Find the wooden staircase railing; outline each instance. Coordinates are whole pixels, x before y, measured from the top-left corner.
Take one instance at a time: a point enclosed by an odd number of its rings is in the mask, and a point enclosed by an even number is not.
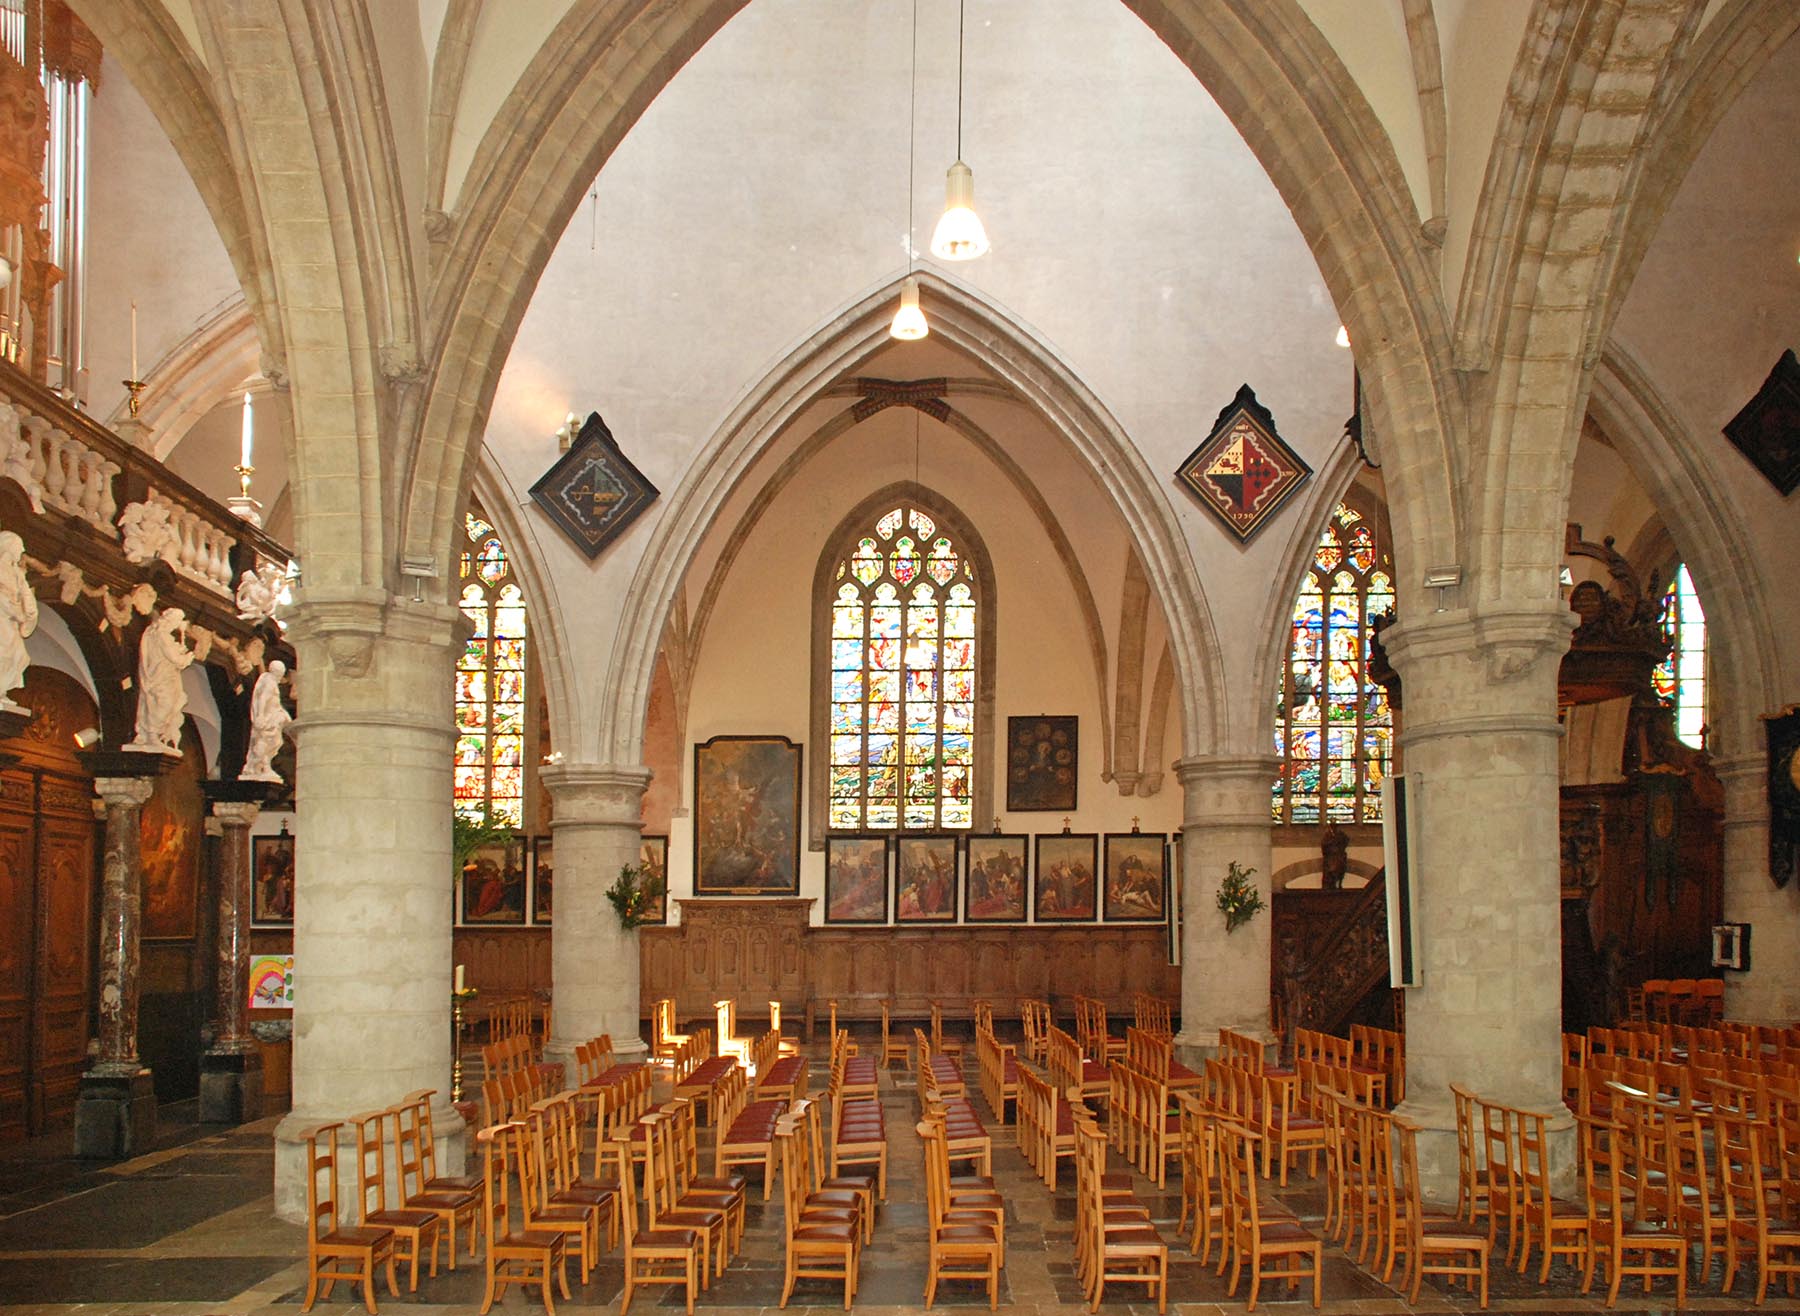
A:
[[[1285,1048],[1292,1055],[1294,1032],[1299,1027],[1336,1034],[1368,993],[1389,980],[1389,966],[1385,871],[1374,876],[1362,890],[1346,894],[1343,915],[1322,933],[1306,936],[1295,930],[1273,947],[1275,992],[1285,1006]]]

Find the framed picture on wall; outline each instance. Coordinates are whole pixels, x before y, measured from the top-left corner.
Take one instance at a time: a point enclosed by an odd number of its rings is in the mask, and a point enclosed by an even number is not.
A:
[[[1034,883],[1034,919],[1038,922],[1076,922],[1091,921],[1097,918],[1097,886],[1096,875],[1098,839],[1096,834],[1057,833],[1037,835]]]
[[[900,835],[897,845],[894,914],[896,923],[936,922],[953,923],[957,922],[958,837],[946,834],[925,835]]]
[[[554,881],[553,837],[539,836],[532,839],[531,921],[534,925],[549,926],[552,919]]]
[[[889,843],[886,835],[828,835],[826,839],[825,921],[830,924],[886,924],[888,917],[888,866]]]
[[[252,836],[252,927],[291,928],[293,924],[295,878],[295,838],[284,831],[278,835]]]
[[[694,799],[695,895],[794,895],[798,893],[799,853],[799,811],[802,747],[780,736],[717,736],[695,746]]]
[[[477,848],[464,863],[459,882],[459,919],[465,925],[488,926],[523,926],[526,922],[527,907],[526,842],[523,836],[514,834],[505,841]]]
[[[646,904],[645,921],[650,924],[666,924],[668,915],[668,858],[669,836],[657,834],[646,834],[641,837],[639,864],[645,871],[646,880],[656,883],[656,893]]]
[[[1182,833],[1178,831],[1170,837],[1167,852],[1168,858],[1166,867],[1169,875],[1168,896],[1169,917],[1167,926],[1169,945],[1168,961],[1171,966],[1180,967],[1182,960],[1181,946],[1182,938],[1182,925],[1185,913],[1182,885],[1181,846]]]
[[[1023,834],[970,835],[966,844],[964,888],[964,920],[970,923],[993,922],[1023,922],[1027,920],[1029,838]]]
[[[1078,716],[1038,715],[1008,718],[1007,761],[1007,810],[1012,811],[1071,811],[1076,808],[1078,759]]]
[[[1105,838],[1103,902],[1104,919],[1109,922],[1162,922],[1167,914],[1165,865],[1167,842],[1166,835],[1133,833],[1107,834]]]

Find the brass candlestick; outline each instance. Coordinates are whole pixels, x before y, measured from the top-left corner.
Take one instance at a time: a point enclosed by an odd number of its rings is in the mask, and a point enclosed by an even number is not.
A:
[[[468,988],[461,992],[453,991],[453,1058],[451,1096],[453,1103],[460,1103],[463,1098],[463,1073],[461,1051],[464,1028],[464,1001],[478,995],[478,989]]]
[[[141,394],[147,386],[144,381],[133,379],[128,379],[121,382],[128,391],[128,414],[131,419],[137,419],[140,413],[141,401]]]

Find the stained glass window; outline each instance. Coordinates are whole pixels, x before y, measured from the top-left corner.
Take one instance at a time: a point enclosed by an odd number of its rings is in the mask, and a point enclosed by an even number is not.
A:
[[[1380,787],[1392,753],[1393,718],[1385,690],[1369,676],[1368,665],[1373,619],[1389,612],[1395,604],[1390,565],[1369,521],[1351,507],[1339,503],[1327,523],[1292,611],[1289,659],[1281,675],[1275,717],[1275,750],[1282,763],[1272,794],[1272,816],[1276,822],[1301,824],[1373,822],[1381,819]]]
[[[1686,564],[1678,566],[1663,602],[1664,627],[1672,648],[1667,658],[1652,671],[1653,688],[1664,704],[1675,709],[1677,735],[1687,744],[1702,748],[1706,706],[1706,625],[1703,611]]]
[[[526,657],[526,605],[507,552],[493,527],[474,511],[465,516],[465,539],[459,557],[461,588],[460,605],[472,629],[456,667],[454,797],[457,810],[477,820],[486,811],[495,824],[521,827],[523,814]]]
[[[973,822],[978,582],[964,549],[923,510],[906,504],[887,511],[858,537],[831,577],[828,817],[832,829],[969,828]]]

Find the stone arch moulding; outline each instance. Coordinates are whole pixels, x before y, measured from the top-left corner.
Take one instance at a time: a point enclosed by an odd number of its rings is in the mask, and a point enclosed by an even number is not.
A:
[[[1385,442],[1397,553],[1409,562],[1460,561],[1459,465],[1448,318],[1434,262],[1419,232],[1418,216],[1393,147],[1358,86],[1296,0],[1123,0],[1207,89],[1245,139],[1289,207],[1358,349],[1371,434]],[[455,227],[444,244],[427,316],[424,398],[417,412],[419,433],[400,494],[402,552],[423,554],[449,538],[474,452],[514,337],[555,244],[608,157],[656,95],[747,0],[576,0],[531,62],[485,132],[457,199]]]
[[[1021,326],[973,292],[926,270],[918,275],[934,335],[985,364],[1061,437],[1111,497],[1167,615],[1183,713],[1184,754],[1208,753],[1228,735],[1227,710],[1217,681],[1221,655],[1199,577],[1163,487],[1131,441],[1071,370]],[[796,347],[745,397],[697,455],[669,500],[628,589],[609,659],[606,702],[599,710],[597,762],[638,762],[659,640],[690,564],[729,495],[805,406],[885,344],[898,280],[854,304]]]
[[[1717,637],[1715,687],[1726,696],[1720,702],[1726,718],[1715,724],[1724,754],[1750,754],[1763,748],[1758,716],[1782,707],[1782,691],[1793,688],[1784,678],[1779,647],[1770,625],[1770,599],[1757,554],[1713,475],[1640,365],[1620,344],[1610,343],[1596,370],[1588,402],[1589,413],[1641,480],[1691,571],[1705,607],[1709,635]]]
[[[999,602],[990,555],[979,529],[952,498],[912,480],[890,484],[863,499],[843,517],[828,536],[814,572],[810,595],[808,722],[812,751],[806,769],[808,831],[811,848],[823,849],[827,829],[829,761],[823,750],[828,738],[828,698],[822,697],[830,681],[831,592],[836,564],[851,554],[858,532],[866,529],[882,511],[911,502],[929,513],[973,562],[978,593],[976,620],[976,697],[974,743],[975,766],[972,808],[976,821],[995,815],[995,698]]]
[[[247,303],[239,296],[222,306],[147,372],[145,399],[139,418],[151,434],[153,455],[164,462],[194,426],[220,403],[234,399],[248,380],[261,373],[260,339]],[[127,418],[127,403],[122,400],[106,422],[115,426]]]

